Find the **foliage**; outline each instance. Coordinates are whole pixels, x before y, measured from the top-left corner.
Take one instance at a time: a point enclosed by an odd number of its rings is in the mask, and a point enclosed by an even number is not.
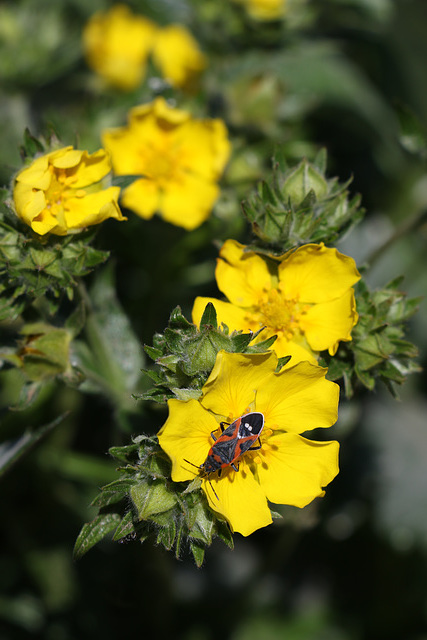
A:
[[[107,83],[90,63],[82,37],[95,12],[106,13],[112,5],[106,2],[18,0],[0,6],[0,493],[2,504],[0,571],[0,636],[12,640],[28,637],[92,637],[94,631],[106,639],[141,633],[183,638],[315,637],[419,640],[425,631],[425,453],[425,290],[427,99],[424,77],[426,5],[422,0],[310,0],[278,2],[267,20],[263,0],[136,0],[129,4],[128,17],[140,16],[152,26],[153,42],[145,48],[137,82],[127,87]],[[199,326],[188,320],[195,299],[219,296],[214,283],[215,261],[230,238],[269,266],[273,289],[277,284],[278,256],[315,242],[353,257],[362,277],[354,289],[358,322],[335,352],[312,352],[329,380],[340,384],[339,418],[331,437],[341,444],[340,471],[323,498],[301,508],[274,504],[274,523],[243,541],[207,500],[202,485],[219,477],[194,468],[194,481],[172,482],[171,462],[157,441],[168,403],[199,402],[219,352],[257,355],[272,352],[280,341],[263,329],[222,325],[212,304],[205,305]],[[118,202],[127,221],[85,219],[89,226],[63,236],[39,235],[18,217],[13,197],[17,176],[35,160],[63,146],[92,155],[136,110],[144,114],[150,104],[165,104],[169,121],[160,120],[155,149],[148,134],[126,138],[120,172],[101,185],[132,194],[135,183],[144,197]],[[195,123],[220,123],[223,147],[218,163],[216,142],[195,128],[191,136],[192,164],[164,147],[165,132],[180,124],[183,112]],[[134,43],[126,35],[120,46],[131,70]],[[113,56],[110,71],[116,74],[115,45],[103,34],[100,41]],[[293,359],[279,358],[277,371],[291,369]],[[156,199],[147,173],[157,169]],[[165,175],[174,175],[174,190],[166,188]],[[242,473],[227,464],[223,476]],[[106,57],[98,50],[92,54],[103,66]],[[197,202],[204,218],[191,216]],[[154,218],[138,217],[135,205]],[[174,220],[162,215],[173,204]],[[237,416],[220,416],[217,421],[228,423]],[[326,440],[320,428],[314,437]]]

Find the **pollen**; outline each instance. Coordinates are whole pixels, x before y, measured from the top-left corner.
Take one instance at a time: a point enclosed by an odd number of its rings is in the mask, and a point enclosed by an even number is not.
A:
[[[259,304],[256,314],[261,325],[266,325],[275,333],[279,333],[290,341],[294,335],[301,332],[300,324],[302,316],[307,312],[310,305],[300,304],[299,299],[286,299],[279,289],[273,288],[264,295]]]

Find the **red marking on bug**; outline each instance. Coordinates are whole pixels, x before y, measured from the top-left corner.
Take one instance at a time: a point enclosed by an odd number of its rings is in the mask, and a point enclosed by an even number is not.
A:
[[[230,466],[237,472],[239,468],[239,460],[246,452],[261,449],[260,435],[264,427],[264,415],[259,412],[250,412],[238,418],[226,427],[226,422],[219,423],[222,431],[221,435],[216,439],[214,432],[210,433],[215,442],[210,449],[204,463],[200,465],[196,465],[187,460],[183,460],[200,470],[201,477],[207,477],[215,496],[219,500],[209,476],[217,472],[220,478],[222,469]],[[254,446],[256,441],[258,441],[258,445]]]

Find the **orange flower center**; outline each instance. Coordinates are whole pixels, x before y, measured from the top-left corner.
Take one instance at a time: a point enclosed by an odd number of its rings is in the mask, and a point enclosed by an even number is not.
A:
[[[47,211],[56,218],[63,216],[64,212],[70,210],[69,198],[84,197],[87,193],[82,189],[75,190],[72,186],[77,179],[76,175],[71,175],[64,169],[57,169],[50,165],[49,170],[51,174],[51,181],[49,187],[45,192],[46,206]]]
[[[306,304],[302,304],[296,299],[287,299],[279,289],[272,288],[260,301],[257,311],[255,313],[257,320],[261,325],[265,325],[273,333],[277,333],[282,335],[289,340],[296,334],[301,332],[301,317],[306,314],[310,306]]]
[[[141,154],[141,173],[156,182],[161,188],[167,186],[171,181],[176,183],[181,166],[179,149],[171,147],[167,140],[163,140],[161,144],[153,144]]]

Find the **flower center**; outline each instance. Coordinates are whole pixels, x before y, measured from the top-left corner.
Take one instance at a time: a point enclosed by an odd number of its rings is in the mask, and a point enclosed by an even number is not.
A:
[[[296,333],[301,332],[300,324],[301,318],[309,310],[309,305],[303,305],[296,298],[292,299],[286,299],[278,288],[272,288],[260,301],[256,315],[260,324],[265,325],[275,333],[279,333],[290,340]]]
[[[71,197],[83,197],[85,193],[84,189],[76,190],[72,188],[72,184],[76,181],[77,177],[74,175],[70,175],[63,169],[56,169],[50,165],[49,169],[52,175],[50,184],[48,188],[45,192],[46,208],[52,215],[58,218],[62,216],[64,212],[70,210],[70,205],[68,201]]]
[[[176,181],[178,175],[180,163],[179,160],[179,154],[176,149],[171,149],[168,144],[162,143],[145,150],[141,157],[141,172],[149,178],[157,182],[160,186],[164,186],[172,181]]]

